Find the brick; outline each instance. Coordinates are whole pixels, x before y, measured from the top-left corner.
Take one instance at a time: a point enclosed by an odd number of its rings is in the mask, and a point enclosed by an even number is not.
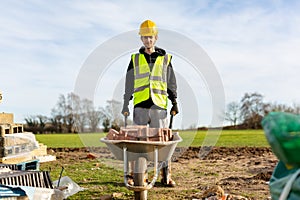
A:
[[[127,126],[126,128],[122,127],[119,133],[115,130],[112,130],[108,133],[107,137],[108,139],[112,138],[116,140],[125,140],[144,141],[160,141],[164,142],[172,140],[172,130],[167,128],[150,128],[146,126]]]
[[[110,129],[106,137],[107,137],[108,140],[114,140],[114,138],[115,138],[118,133],[119,135],[119,132],[114,129]]]
[[[125,140],[125,135],[119,135],[121,134],[117,135],[116,134],[115,140]]]
[[[159,136],[160,130],[159,128],[149,128],[149,132],[148,136],[150,137],[154,137]]]

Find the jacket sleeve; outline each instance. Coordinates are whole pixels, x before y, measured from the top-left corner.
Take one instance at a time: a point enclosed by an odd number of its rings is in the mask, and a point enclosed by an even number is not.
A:
[[[170,61],[167,72],[167,84],[168,90],[167,88],[168,97],[171,101],[172,102],[176,101],[177,95],[177,86],[175,74],[172,66],[171,61]]]
[[[128,66],[126,74],[125,87],[125,92],[123,97],[124,99],[124,104],[127,104],[128,106],[129,101],[134,97],[132,96],[134,91],[134,73],[133,64],[132,60],[131,60]]]

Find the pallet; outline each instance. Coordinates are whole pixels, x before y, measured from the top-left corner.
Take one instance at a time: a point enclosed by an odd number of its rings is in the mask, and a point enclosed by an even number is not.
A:
[[[29,161],[18,163],[16,165],[18,170],[39,170],[39,160],[32,160],[30,161]]]
[[[11,170],[24,170],[22,171],[29,170],[39,170],[39,160],[32,160],[30,161],[22,162],[14,164],[0,164],[0,168],[9,168]]]

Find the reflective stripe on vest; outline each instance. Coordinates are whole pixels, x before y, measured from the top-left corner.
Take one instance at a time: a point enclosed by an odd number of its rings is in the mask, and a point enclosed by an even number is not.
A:
[[[138,53],[132,55],[132,58],[134,70],[134,105],[144,101],[150,98],[150,95],[154,104],[162,108],[167,109],[167,68],[169,64],[171,59],[171,55],[167,54],[164,56],[158,56],[154,64],[152,71],[150,73],[150,68],[148,64],[144,55]]]

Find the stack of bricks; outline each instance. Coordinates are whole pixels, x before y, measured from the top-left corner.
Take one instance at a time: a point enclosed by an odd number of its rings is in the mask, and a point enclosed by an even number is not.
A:
[[[126,128],[122,127],[119,133],[117,130],[111,129],[107,135],[107,139],[110,140],[123,140],[144,141],[157,141],[166,142],[172,140],[172,130],[167,128],[150,128],[146,126],[127,126]]]

